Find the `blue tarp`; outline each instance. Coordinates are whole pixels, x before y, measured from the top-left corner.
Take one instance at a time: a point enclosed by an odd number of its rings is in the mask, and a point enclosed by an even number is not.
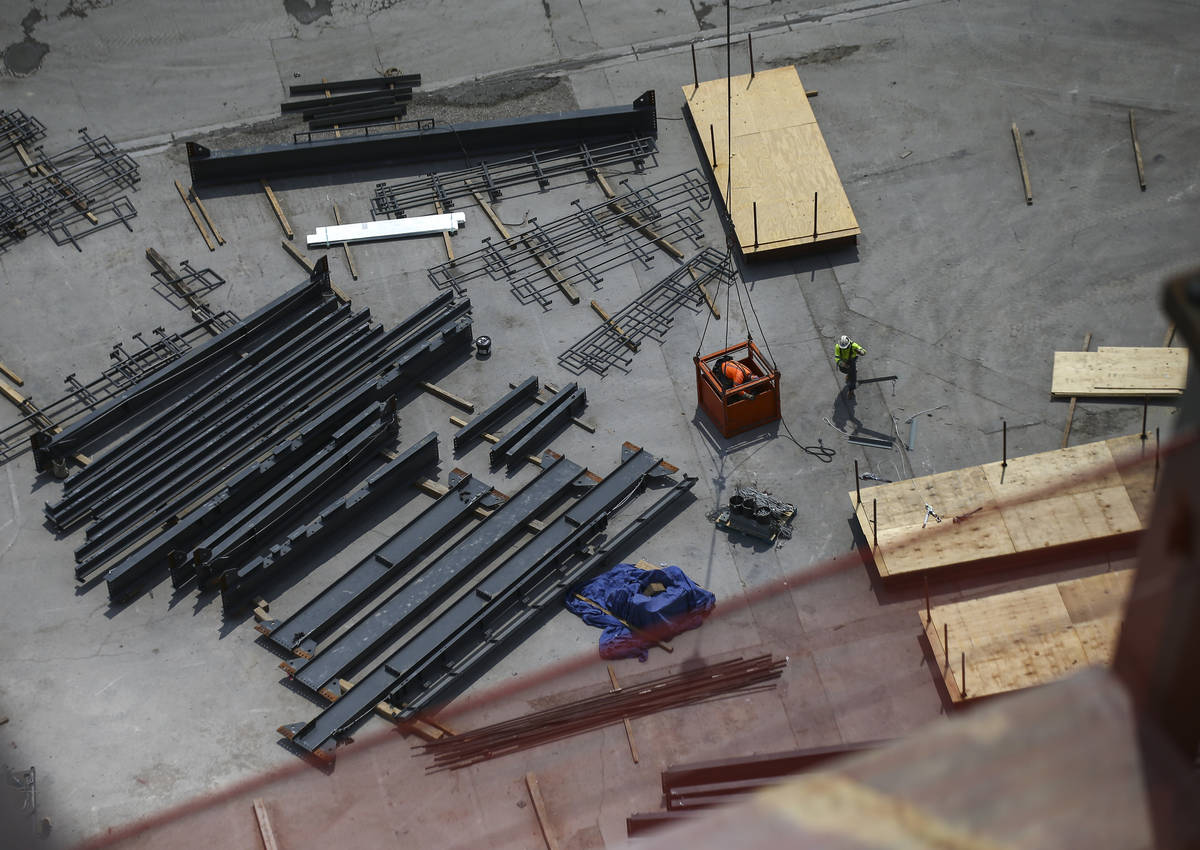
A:
[[[676,565],[647,571],[631,564],[623,563],[581,585],[568,589],[565,601],[567,607],[589,624],[603,629],[599,647],[601,657],[608,659],[636,657],[645,662],[652,642],[632,633],[616,619],[574,595],[578,594],[592,600],[636,628],[649,631],[656,638],[664,641],[677,634],[698,627],[715,605],[715,595],[696,584]],[[664,584],[666,590],[647,596],[642,590],[652,583]]]

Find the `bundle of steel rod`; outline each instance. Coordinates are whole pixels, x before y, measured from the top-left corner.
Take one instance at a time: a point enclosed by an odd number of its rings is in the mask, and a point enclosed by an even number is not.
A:
[[[591,371],[603,376],[613,366],[627,372],[633,356],[648,337],[660,341],[673,322],[675,312],[682,306],[697,311],[704,306],[704,286],[715,283],[717,287],[730,284],[732,272],[722,253],[713,248],[708,247],[621,309],[559,356],[560,365],[575,374]]]
[[[37,156],[17,170],[0,176],[0,252],[34,231],[46,232],[57,244],[72,243],[78,249],[78,238],[119,223],[130,229],[128,221],[137,214],[126,196],[114,197],[122,190],[135,188],[139,180],[138,167],[133,158],[118,150],[106,136],[92,138],[84,128],[80,130],[81,143],[55,156],[47,156],[38,148]]]
[[[22,405],[25,415],[18,421],[0,431],[0,465],[31,450],[30,436],[48,428],[63,427],[108,401],[209,338],[209,328],[233,326],[239,318],[230,311],[223,311],[193,325],[181,332],[168,334],[161,326],[150,332],[160,338],[147,343],[144,333],[136,333],[132,337],[141,347],[116,343],[108,356],[115,364],[103,371],[99,377],[85,384],[72,373],[64,379],[71,391],[43,406],[27,396],[28,408]]]
[[[653,248],[666,242],[682,239],[697,247],[703,235],[699,215],[711,202],[710,190],[694,169],[586,208],[575,202],[580,211],[543,225],[531,218],[532,230],[497,242],[486,239],[484,248],[429,269],[429,277],[437,288],[464,292],[468,283],[485,279],[506,281],[519,301],[550,308],[550,291],[585,281],[598,288],[601,272],[638,259],[647,268],[653,264]]]
[[[13,155],[19,156],[24,163],[29,158],[28,147],[46,134],[46,128],[37,118],[23,113],[20,109],[8,110],[0,109],[0,160]]]
[[[589,146],[585,141],[573,146],[544,149],[509,159],[481,162],[469,168],[425,174],[390,183],[378,183],[371,202],[373,215],[402,216],[411,208],[424,208],[439,203],[447,210],[454,208],[456,199],[485,192],[492,201],[500,199],[504,188],[536,182],[540,189],[546,189],[552,179],[584,174],[594,180],[597,168],[613,168],[631,163],[637,173],[644,170],[646,160],[652,158],[657,151],[655,139],[647,137],[637,137],[629,140],[605,145]]]
[[[459,768],[620,722],[625,718],[634,718],[764,685],[780,676],[787,661],[764,655],[745,660],[741,658],[665,676],[637,686],[630,686],[474,730],[448,736],[420,746],[435,758],[429,772]]]
[[[170,562],[181,580],[194,576],[207,585],[243,580],[242,566],[266,550],[285,532],[344,494],[352,476],[395,434],[395,396],[412,388],[427,369],[469,354],[471,326],[468,301],[441,296],[390,330],[371,322],[369,311],[356,312],[333,296],[323,258],[310,280],[61,431],[34,434],[35,461],[40,471],[63,466],[63,457],[94,443],[110,443],[118,431],[126,431],[123,440],[106,448],[94,462],[67,481],[62,500],[45,508],[50,523],[61,530],[89,521],[83,544],[76,551],[76,577],[83,580],[119,557],[108,588],[115,599],[129,591],[132,580]],[[210,498],[221,504],[210,524],[185,521],[192,511],[208,511]],[[223,525],[232,516],[244,520],[236,528]],[[242,478],[253,467],[253,487]],[[412,473],[420,464],[416,459],[404,469]]]
[[[79,131],[80,144],[53,156],[45,156],[40,148],[36,149],[37,156],[18,169],[0,176],[0,252],[35,231],[46,233],[60,246],[69,242],[79,249],[78,239],[122,222],[129,230],[128,221],[138,214],[126,196],[113,197],[121,191],[138,185],[138,167],[131,157],[121,152],[106,136],[92,138],[84,128]]]
[[[311,130],[366,124],[384,119],[398,120],[406,114],[408,105],[412,100],[414,87],[421,86],[420,74],[407,75],[393,75],[362,79],[331,81],[290,87],[289,95],[319,95],[308,99],[285,102],[280,105],[282,115],[299,112]],[[355,92],[351,94],[334,96],[334,92]]]

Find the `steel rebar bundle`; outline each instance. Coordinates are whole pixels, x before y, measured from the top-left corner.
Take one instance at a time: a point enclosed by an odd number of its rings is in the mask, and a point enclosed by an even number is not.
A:
[[[428,772],[455,769],[617,723],[627,718],[634,718],[751,689],[757,689],[781,675],[787,659],[774,659],[769,654],[747,659],[739,658],[662,677],[640,685],[627,687],[422,744],[421,748],[435,758]]]

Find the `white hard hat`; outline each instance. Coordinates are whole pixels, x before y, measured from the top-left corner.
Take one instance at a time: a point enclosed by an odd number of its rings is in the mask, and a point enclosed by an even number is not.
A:
[[[850,338],[846,335],[842,335],[839,340],[839,344],[841,347],[845,347],[849,346],[850,342]]]

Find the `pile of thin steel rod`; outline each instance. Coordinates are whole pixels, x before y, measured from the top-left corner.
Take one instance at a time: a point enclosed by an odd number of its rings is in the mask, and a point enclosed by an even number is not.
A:
[[[780,677],[787,660],[773,658],[769,654],[748,659],[740,658],[662,677],[645,683],[558,706],[478,729],[449,736],[420,745],[425,752],[433,755],[435,761],[426,769],[430,772],[455,769],[618,723],[627,718],[634,718],[755,688]]]

